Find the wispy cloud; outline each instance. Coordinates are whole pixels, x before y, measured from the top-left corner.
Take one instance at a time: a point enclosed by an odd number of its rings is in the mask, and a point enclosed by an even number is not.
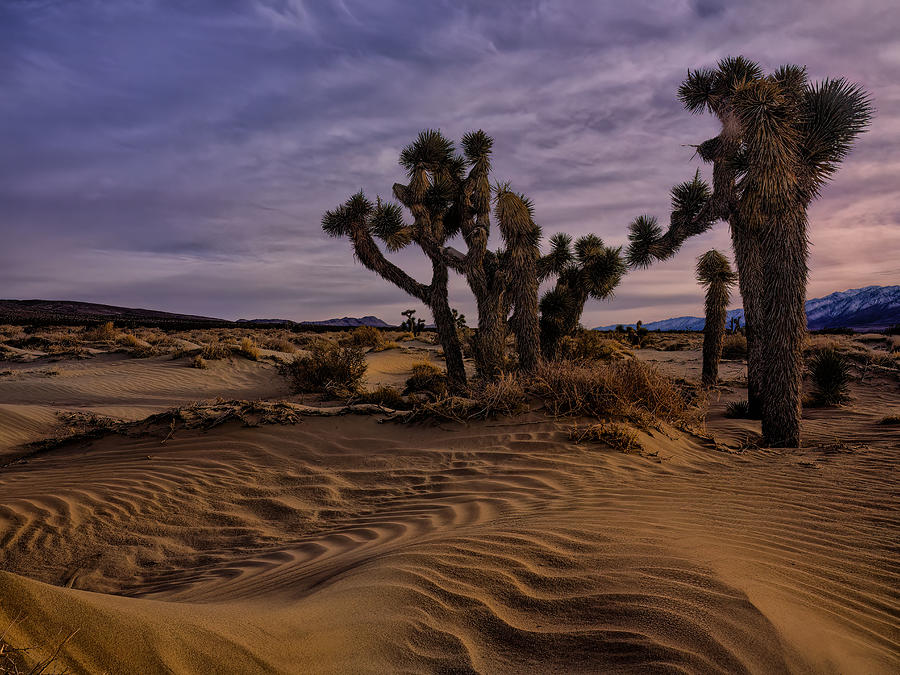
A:
[[[643,2],[624,4],[584,2],[404,2],[247,0],[79,2],[19,1],[0,4],[0,227],[7,245],[0,254],[0,282],[7,297],[74,298],[233,317],[269,315],[303,319],[372,312],[394,317],[412,301],[353,262],[347,243],[324,239],[319,229],[320,214],[359,188],[383,196],[403,174],[395,161],[400,148],[423,127],[439,127],[452,137],[480,127],[495,136],[495,174],[532,196],[544,232],[599,233],[608,243],[624,244],[626,223],[640,212],[667,216],[669,186],[691,175],[697,164],[688,146],[716,132],[713,120],[685,114],[673,95],[687,68],[708,65],[724,55],[743,53],[770,68],[786,61],[809,65],[812,76],[845,75],[872,91],[879,112],[871,129],[811,213],[813,251],[810,295],[873,283],[900,282],[895,260],[900,247],[900,193],[895,189],[900,138],[900,55],[895,44],[900,21],[892,0],[857,2]],[[711,246],[729,249],[723,226],[687,244],[674,260],[628,275],[610,303],[588,303],[584,323],[592,325],[700,312],[703,296],[692,280],[693,259]],[[475,311],[464,284],[456,279],[452,298],[467,315]],[[412,251],[399,255],[402,264],[425,278],[426,263]]]

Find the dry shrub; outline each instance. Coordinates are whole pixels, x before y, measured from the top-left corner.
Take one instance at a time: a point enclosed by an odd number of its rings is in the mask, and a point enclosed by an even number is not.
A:
[[[604,443],[621,452],[641,452],[643,448],[635,431],[626,425],[604,421],[584,428],[574,427],[570,429],[569,438],[575,442],[591,441]]]
[[[634,359],[630,360],[588,364],[575,361],[553,361],[542,364],[531,378],[530,390],[545,402],[550,411],[555,415],[622,416],[644,425],[652,425],[660,420],[679,426],[688,426],[697,423],[701,417],[700,408],[690,391],[678,387],[673,379],[663,374],[653,366]]]
[[[297,351],[295,344],[289,340],[281,338],[270,338],[262,343],[263,347],[275,351],[292,354]]]
[[[472,397],[478,403],[480,411],[478,415],[486,417],[493,417],[497,415],[513,415],[527,410],[526,391],[519,377],[511,373],[503,373],[494,380],[484,382],[480,381],[475,383],[473,387]]]
[[[85,330],[83,336],[85,340],[96,342],[110,342],[116,339],[117,334],[113,322],[109,321],[91,329]]]
[[[400,346],[397,342],[393,341],[385,340],[375,347],[373,349],[374,352],[379,352],[394,349],[400,348]]]
[[[308,355],[298,355],[289,363],[282,366],[282,372],[290,381],[295,391],[300,393],[315,392],[324,392],[336,395],[352,395],[359,391],[367,366],[363,349],[355,346],[335,346],[326,342],[309,350]]]
[[[191,367],[199,369],[208,369],[208,363],[200,354],[196,354],[189,364]]]
[[[746,358],[747,352],[747,341],[745,336],[740,334],[726,335],[724,340],[721,357],[724,359],[741,359]]]
[[[255,361],[259,360],[261,354],[259,349],[254,342],[252,338],[248,337],[244,337],[241,341],[237,349],[238,353],[248,359]]]
[[[118,338],[118,343],[132,356],[136,358],[146,358],[157,354],[157,350],[152,346],[129,333],[123,333]]]
[[[217,360],[227,358],[232,353],[228,346],[222,343],[218,340],[213,340],[204,345],[200,353],[201,357],[207,360]]]
[[[388,386],[380,386],[368,391],[361,392],[354,397],[352,402],[359,403],[368,403],[380,405],[395,410],[409,410],[412,406],[412,402],[408,401],[403,395],[401,391],[394,387]]]
[[[448,390],[447,383],[447,378],[445,372],[431,363],[427,362],[422,362],[412,365],[411,375],[406,381],[405,393],[413,393],[426,392],[440,397],[446,395]]]
[[[373,348],[379,346],[384,340],[382,333],[378,329],[371,326],[364,325],[357,327],[348,335],[341,340],[342,344],[361,347],[369,347]]]
[[[616,340],[607,338],[601,332],[590,330],[580,330],[575,335],[563,338],[561,342],[561,352],[565,358],[580,360],[605,360],[629,358],[633,356],[633,352],[626,346]]]

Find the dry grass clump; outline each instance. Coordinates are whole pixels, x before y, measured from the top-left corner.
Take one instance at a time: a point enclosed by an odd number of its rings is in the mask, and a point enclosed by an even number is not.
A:
[[[360,347],[368,347],[377,352],[399,348],[400,345],[396,342],[386,339],[384,334],[376,328],[371,326],[360,326],[355,328],[352,332],[341,340],[341,344]]]
[[[105,323],[85,330],[83,336],[85,340],[95,342],[111,342],[115,340],[118,334],[112,321],[109,321]]]
[[[877,423],[880,425],[900,425],[900,414],[892,414],[884,417]]]
[[[605,360],[631,358],[633,354],[632,350],[617,340],[607,338],[602,333],[592,330],[580,330],[575,335],[563,338],[561,342],[561,352],[565,358],[580,360]]]
[[[812,403],[819,405],[839,405],[850,400],[849,387],[851,378],[850,363],[833,345],[819,350],[812,357],[810,364],[810,373],[814,387],[812,394]]]
[[[212,340],[204,345],[200,353],[201,357],[207,360],[217,360],[226,358],[231,355],[231,350],[224,344],[218,340]]]
[[[189,366],[194,368],[201,369],[208,369],[208,363],[200,354],[196,354],[193,358],[189,364]]]
[[[644,425],[651,425],[661,420],[677,426],[691,426],[699,422],[702,416],[701,409],[691,392],[676,385],[675,381],[651,365],[635,360],[588,364],[572,361],[553,361],[542,364],[531,378],[529,390],[541,398],[554,415],[622,416]]]
[[[282,372],[290,381],[295,391],[299,393],[322,392],[342,396],[351,396],[358,392],[367,368],[364,349],[354,346],[338,346],[324,342],[311,348],[308,355],[298,355],[289,363],[282,365]]]
[[[145,358],[156,355],[158,352],[153,346],[129,333],[124,333],[118,336],[117,342],[132,356],[136,358]]]
[[[604,443],[621,452],[641,452],[643,448],[635,431],[627,426],[622,424],[604,421],[584,428],[574,427],[570,429],[569,438],[576,443],[591,441]]]
[[[439,397],[446,396],[448,390],[446,373],[443,370],[429,362],[421,362],[413,365],[411,371],[411,375],[406,381],[405,393],[429,393]]]
[[[241,341],[236,351],[241,355],[250,360],[257,361],[262,356],[259,349],[251,337],[244,337]]]
[[[296,345],[291,341],[283,338],[270,338],[261,342],[262,346],[267,349],[290,354],[296,353],[297,349]]]
[[[522,412],[527,409],[527,395],[521,379],[512,373],[502,373],[498,378],[487,382],[479,381],[473,384],[472,398],[478,403],[482,416],[491,417],[498,415],[512,415]]]
[[[741,359],[746,358],[747,352],[747,341],[745,336],[740,334],[725,335],[721,358],[726,359]]]

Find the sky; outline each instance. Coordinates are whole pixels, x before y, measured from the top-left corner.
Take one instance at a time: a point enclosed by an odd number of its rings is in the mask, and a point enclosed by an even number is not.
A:
[[[480,127],[495,138],[493,176],[530,196],[545,235],[598,233],[608,245],[626,244],[628,222],[646,212],[668,222],[669,189],[701,167],[690,146],[717,134],[715,120],[683,111],[675,94],[688,69],[711,65],[724,56],[743,54],[771,70],[783,63],[806,64],[812,78],[844,76],[869,90],[877,111],[871,127],[810,212],[811,268],[808,298],[871,284],[900,284],[900,13],[895,0],[751,1],[686,0],[629,2],[504,0],[1,0],[0,22],[0,297],[80,300],[228,318],[318,319],[372,314],[394,323],[407,307],[425,308],[357,263],[347,241],[327,238],[320,229],[321,214],[358,190],[385,197],[406,174],[396,161],[400,151],[423,128],[439,128],[452,140]],[[696,257],[712,247],[731,253],[727,225],[723,223],[688,242],[674,259],[627,274],[611,300],[587,302],[582,322],[588,326],[702,314],[702,292],[692,276]],[[430,265],[412,246],[392,259],[426,283]],[[451,303],[475,321],[474,301],[460,277],[451,283]]]

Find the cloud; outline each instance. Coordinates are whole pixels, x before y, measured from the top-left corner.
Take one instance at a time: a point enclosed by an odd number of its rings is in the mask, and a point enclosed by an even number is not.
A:
[[[0,221],[5,247],[0,256],[0,283],[9,297],[73,298],[229,317],[274,316],[306,318],[375,313],[390,319],[415,302],[353,262],[347,243],[323,238],[320,215],[358,189],[384,196],[403,174],[395,157],[421,128],[438,127],[454,138],[475,127],[495,135],[495,176],[530,194],[545,234],[598,232],[609,244],[624,244],[627,222],[643,211],[666,218],[670,185],[688,178],[698,165],[689,146],[717,132],[713,120],[684,113],[673,95],[687,68],[711,64],[723,55],[743,53],[771,68],[783,62],[807,63],[813,76],[846,75],[872,91],[878,111],[874,125],[811,211],[811,296],[870,283],[898,283],[895,258],[900,247],[900,198],[895,188],[900,140],[900,85],[896,84],[898,15],[891,1],[726,3],[713,0],[621,3],[516,1],[435,3],[277,0],[149,0],[62,2],[20,0],[0,5]],[[729,233],[722,225],[688,243],[675,259],[628,275],[611,301],[588,303],[583,323],[594,325],[699,313],[703,302],[692,273],[695,257],[712,246],[729,250]],[[428,265],[419,253],[404,251],[397,261],[427,282]],[[474,304],[460,279],[451,286],[452,302],[474,317]]]

